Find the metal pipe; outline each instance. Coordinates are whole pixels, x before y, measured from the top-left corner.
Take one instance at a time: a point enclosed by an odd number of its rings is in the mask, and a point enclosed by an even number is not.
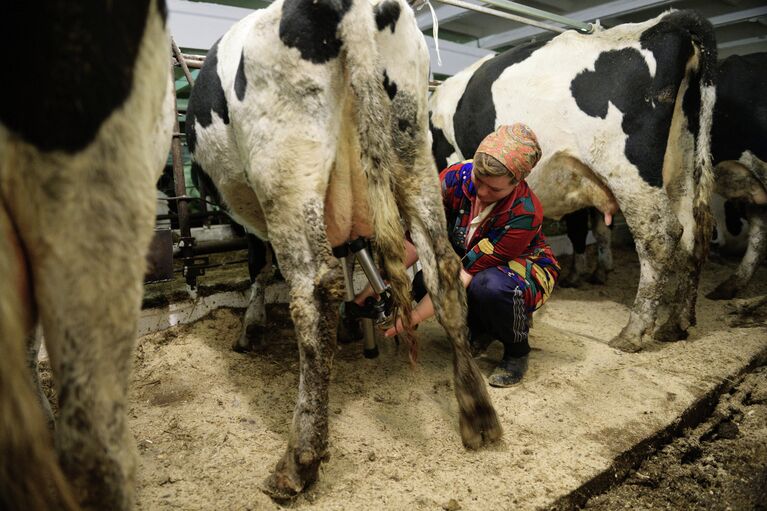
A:
[[[195,256],[239,250],[248,249],[247,240],[244,238],[234,238],[236,239],[224,240],[197,241],[191,248],[191,253]],[[173,257],[178,257],[182,256],[182,249],[174,246],[173,253]]]
[[[183,200],[179,200],[177,204],[177,210],[180,234],[181,238],[179,245],[183,257],[192,257],[192,243],[188,203]],[[186,196],[186,190],[180,137],[174,135],[171,146],[172,161],[175,191],[176,195],[181,196]],[[174,102],[174,123],[173,132],[177,134],[180,130],[178,118],[178,111],[176,107],[176,100],[175,87],[173,87]]]
[[[438,0],[439,2],[490,15],[538,27],[547,30],[561,33],[567,31],[564,28],[549,24],[540,22],[527,18],[497,10],[464,2],[460,0]]]
[[[203,55],[181,54],[182,58],[186,63],[188,67],[197,69],[201,68],[204,62],[206,57]]]
[[[376,358],[379,354],[379,352],[376,341],[375,327],[372,319],[366,318],[362,318],[361,321],[363,332],[364,344],[363,353],[364,357],[369,359]]]
[[[353,284],[353,280],[352,267],[354,259],[352,254],[348,254],[347,256],[343,257],[343,273],[344,281],[346,292],[346,300],[350,301],[354,300],[355,296]]]
[[[575,29],[583,33],[593,33],[593,24],[568,18],[542,10],[520,4],[507,0],[481,0],[485,3],[499,7],[503,9],[524,15],[555,22]]]
[[[184,57],[181,52],[174,39],[171,36],[171,43],[173,52],[176,59],[180,65],[185,76],[191,88],[194,86],[194,80],[188,67]]]
[[[386,290],[386,286],[377,269],[367,249],[363,248],[355,253],[366,276],[375,292],[380,295]]]

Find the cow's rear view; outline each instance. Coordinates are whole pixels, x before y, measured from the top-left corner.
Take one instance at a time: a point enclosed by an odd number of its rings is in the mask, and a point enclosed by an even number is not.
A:
[[[458,279],[460,262],[448,243],[438,182],[431,163],[427,113],[428,52],[409,5],[403,0],[386,0],[372,4],[368,0],[335,1],[284,0],[241,20],[210,50],[189,102],[186,134],[196,163],[212,178],[229,210],[249,231],[272,243],[281,269],[290,286],[291,310],[301,355],[299,393],[287,450],[265,487],[276,498],[292,497],[316,479],[320,462],[327,455],[328,389],[343,282],[341,265],[335,255],[341,255],[348,241],[373,236],[403,318],[411,309],[408,281],[403,263],[404,223],[417,246],[437,315],[453,342],[456,392],[459,401],[461,434],[465,446],[476,447],[500,437],[501,429],[480,373],[468,354],[465,293]],[[263,312],[245,315],[263,322]]]
[[[169,43],[165,27],[164,0],[128,1],[52,1],[18,4],[3,16],[1,39],[13,50],[6,56],[0,110],[0,336],[0,509],[73,509],[79,505],[91,509],[127,510],[132,507],[135,472],[134,447],[127,423],[126,395],[140,305],[146,253],[154,222],[155,200],[154,184],[168,155],[172,117],[169,72]],[[38,321],[42,324],[60,402],[55,437],[63,478],[59,470],[27,369],[23,343]]]

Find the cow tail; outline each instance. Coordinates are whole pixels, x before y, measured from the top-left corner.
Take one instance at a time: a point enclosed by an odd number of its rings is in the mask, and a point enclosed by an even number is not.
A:
[[[709,202],[715,186],[711,152],[711,135],[716,97],[717,44],[712,24],[695,11],[678,11],[671,14],[676,17],[675,22],[689,33],[697,54],[695,65],[690,71],[690,88],[685,94],[684,103],[698,104],[697,118],[688,119],[688,126],[692,128],[697,124],[697,134],[694,142],[695,148],[693,176],[694,189],[693,196],[693,216],[696,227],[693,257],[699,270],[708,254],[713,226],[713,218],[710,211]],[[695,117],[695,111],[693,107],[690,117]]]
[[[698,52],[697,73],[700,95],[700,106],[698,134],[695,143],[695,166],[698,186],[694,206],[707,208],[714,185],[714,176],[711,152],[711,136],[716,96],[717,45],[713,25],[705,18],[695,11],[683,11],[686,15],[681,18],[685,27],[691,35],[694,44]]]
[[[669,22],[683,34],[693,46],[694,53],[686,64],[686,78],[688,86],[684,93],[682,106],[687,122],[687,129],[693,134],[694,150],[692,166],[692,212],[695,224],[693,255],[699,266],[707,256],[713,227],[713,221],[709,207],[710,198],[714,188],[714,174],[711,153],[711,134],[716,96],[715,84],[717,63],[717,49],[713,25],[694,10],[672,11],[663,17],[663,21]]]
[[[691,86],[684,96],[685,110],[689,113],[688,124],[693,133],[697,127],[695,143],[694,172],[694,181],[696,185],[694,200],[694,206],[707,208],[710,197],[714,187],[714,178],[711,153],[711,134],[716,96],[715,84],[717,64],[717,49],[714,29],[711,23],[695,11],[684,10],[680,11],[672,11],[663,18],[681,29],[689,35],[696,51],[696,58],[693,65],[687,68]]]
[[[404,265],[404,243],[405,235],[394,191],[396,184],[395,180],[399,164],[395,156],[391,130],[393,115],[390,102],[383,85],[383,72],[378,63],[378,51],[375,39],[376,30],[372,5],[366,0],[352,0],[352,4],[339,25],[339,34],[344,46],[345,67],[352,91],[355,96],[356,118],[360,140],[362,166],[368,185],[368,198],[375,234],[375,245],[381,257],[398,311],[405,327],[404,336],[411,347],[411,361],[416,359],[416,341],[408,321],[412,310],[409,278]]]
[[[29,310],[19,292],[19,286],[14,284],[14,277],[18,275],[20,253],[15,249],[20,246],[13,226],[0,199],[0,274],[11,278],[0,287],[0,509],[41,511],[55,509],[72,510],[79,509],[72,497],[67,483],[61,471],[51,444],[51,435],[44,422],[39,403],[32,386],[24,349],[26,336],[29,332]]]

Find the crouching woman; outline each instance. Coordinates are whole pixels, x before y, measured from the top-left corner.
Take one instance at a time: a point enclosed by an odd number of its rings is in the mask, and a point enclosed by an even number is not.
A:
[[[489,378],[489,385],[505,388],[519,382],[526,371],[529,350],[528,334],[531,315],[549,298],[560,273],[559,265],[541,230],[543,211],[540,202],[525,180],[541,157],[541,150],[535,135],[525,124],[517,123],[500,127],[481,142],[472,160],[449,166],[440,173],[441,184],[450,241],[463,262],[461,278],[467,288],[468,318],[473,353],[478,354],[494,339],[503,343],[504,353],[501,361]],[[423,284],[423,276],[419,272],[414,282],[414,296],[419,302],[412,312],[411,321],[414,325],[432,316],[435,310]],[[417,258],[414,246],[406,241],[407,263],[412,264]],[[393,336],[402,327],[400,323],[386,331],[387,336]]]

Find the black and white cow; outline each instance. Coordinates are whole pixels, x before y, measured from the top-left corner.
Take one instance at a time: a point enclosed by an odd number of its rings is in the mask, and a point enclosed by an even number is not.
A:
[[[767,249],[767,211],[765,207],[767,203],[767,102],[763,93],[767,88],[767,53],[758,53],[744,56],[732,56],[719,64],[717,74],[717,94],[712,131],[712,159],[715,166],[715,190],[710,203],[715,227],[712,243],[722,254],[741,255],[742,259],[735,272],[705,296],[711,299],[731,299],[749,284],[759,264],[764,260]],[[571,274],[577,280],[583,273],[581,269],[585,267],[585,248],[588,229],[588,209],[565,215],[568,234],[574,246],[576,254]],[[610,239],[597,235],[598,254],[597,271],[604,273],[604,260],[610,260]]]
[[[173,117],[169,41],[165,25],[166,9],[163,0],[123,0],[72,2],[65,0],[16,3],[2,14],[0,41],[11,50],[4,55],[4,73],[0,86],[0,363],[0,508],[32,510],[73,509],[124,510],[134,507],[135,447],[128,428],[126,396],[141,301],[146,252],[152,235],[155,212],[155,184],[169,152]],[[41,322],[60,404],[55,433],[56,457],[32,387],[25,355],[25,340]]]
[[[695,305],[700,267],[708,248],[710,221],[707,205],[712,186],[709,139],[715,92],[713,83],[717,50],[711,25],[693,11],[669,12],[643,23],[625,24],[584,36],[570,30],[545,43],[519,47],[477,63],[441,84],[430,100],[434,153],[438,166],[448,159],[471,157],[480,141],[497,126],[518,121],[527,123],[537,133],[544,157],[527,180],[542,202],[546,216],[556,218],[591,205],[607,216],[620,207],[637,242],[641,271],[639,287],[627,325],[610,345],[629,351],[641,349],[646,334],[665,341],[685,337],[689,326],[695,324]],[[674,301],[666,299],[669,286],[673,286]],[[662,305],[668,315],[664,320],[659,313]]]
[[[724,203],[720,213],[726,213],[724,207],[743,209],[748,223],[746,251],[740,264],[733,274],[706,296],[713,299],[728,299],[735,296],[748,285],[759,264],[764,261],[767,250],[767,96],[767,53],[757,53],[743,56],[732,56],[719,63],[717,81],[717,96],[712,133],[712,155],[715,166],[716,193],[729,201],[735,201],[740,204]],[[723,221],[717,221],[717,229],[724,241],[728,241],[729,233],[743,227],[739,219],[729,211],[731,216],[720,215]]]
[[[429,63],[425,40],[417,27],[412,9],[404,0],[279,0],[236,23],[210,51],[190,97],[186,136],[195,161],[211,177],[232,215],[249,231],[270,242],[290,288],[291,310],[301,355],[299,392],[286,452],[266,484],[265,491],[277,499],[293,496],[317,478],[320,463],[327,454],[329,377],[335,346],[335,330],[343,287],[342,266],[332,251],[359,237],[374,237],[401,312],[406,315],[410,307],[409,284],[403,262],[403,221],[416,244],[439,319],[453,342],[455,386],[460,410],[461,435],[465,446],[476,447],[501,436],[501,428],[480,373],[468,352],[465,293],[458,278],[461,264],[447,240],[445,219],[430,151],[427,103]]]

